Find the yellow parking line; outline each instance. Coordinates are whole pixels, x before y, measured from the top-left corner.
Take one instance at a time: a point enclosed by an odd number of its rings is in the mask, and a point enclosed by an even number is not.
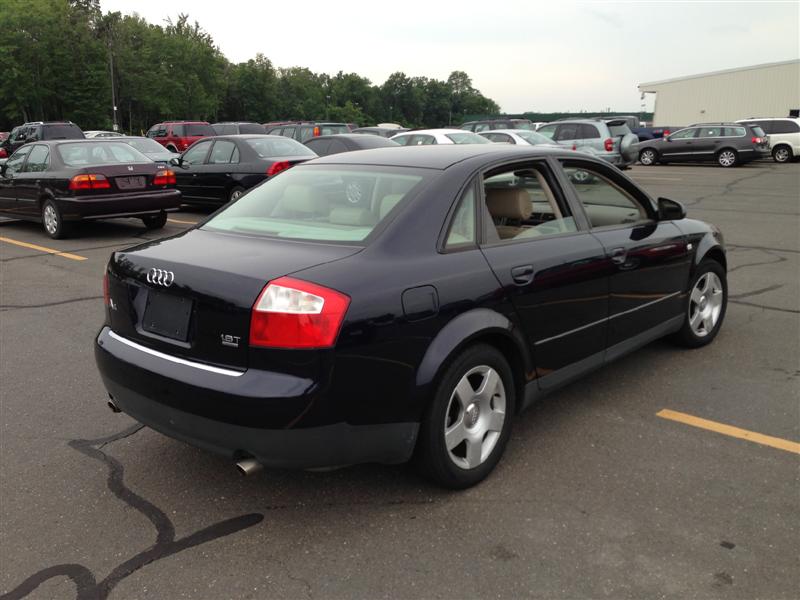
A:
[[[180,220],[176,219],[168,218],[167,221],[174,223],[185,224],[189,224],[193,225],[198,223],[199,222],[191,221]]]
[[[49,254],[63,257],[69,259],[79,261],[87,260],[87,257],[60,251],[58,250],[9,238],[0,236],[0,241],[35,250]]]
[[[657,413],[659,417],[679,422],[696,427],[716,432],[722,434],[775,448],[800,455],[800,443],[765,435],[755,432],[697,417],[687,414],[667,409],[663,409]]]

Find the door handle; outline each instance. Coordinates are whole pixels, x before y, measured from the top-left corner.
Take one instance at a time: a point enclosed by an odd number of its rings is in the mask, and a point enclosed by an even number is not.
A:
[[[533,280],[534,270],[533,265],[524,265],[522,266],[518,266],[511,269],[512,280],[518,285],[527,285]]]
[[[627,257],[627,250],[624,248],[613,248],[610,252],[611,261],[615,264],[620,265],[625,264]]]

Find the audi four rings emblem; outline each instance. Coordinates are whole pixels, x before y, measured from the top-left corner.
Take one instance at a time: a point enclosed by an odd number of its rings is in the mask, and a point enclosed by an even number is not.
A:
[[[165,287],[171,286],[175,278],[174,272],[155,268],[151,268],[146,277],[147,282]]]

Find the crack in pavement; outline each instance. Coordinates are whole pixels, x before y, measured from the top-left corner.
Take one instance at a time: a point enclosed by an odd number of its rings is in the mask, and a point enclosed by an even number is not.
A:
[[[728,273],[736,271],[743,268],[766,265],[771,264],[775,264],[788,261],[789,259],[785,257],[777,255],[775,252],[767,250],[761,249],[759,251],[777,259],[778,260],[769,260],[751,263],[747,263],[735,266],[728,269]]]
[[[89,297],[83,297],[40,304],[24,305],[0,305],[0,312],[7,312],[12,310],[16,310],[32,308],[38,308],[49,307],[84,301],[102,299],[104,296],[91,296]]]
[[[721,196],[733,192],[733,187],[744,181],[753,179],[773,172],[770,170],[764,170],[753,174],[740,177],[731,181],[723,186],[722,190],[715,188],[715,192],[701,196],[700,196],[693,201],[684,203],[686,207],[697,207],[705,200],[714,196]]]
[[[729,300],[738,300],[749,297],[762,294],[767,292],[776,290],[784,287],[784,284],[776,284],[769,286],[752,291],[734,295],[729,294]]]
[[[106,445],[130,437],[142,429],[143,425],[137,424],[113,435],[93,440],[71,440],[67,445],[86,456],[99,461],[109,468],[107,487],[116,497],[148,519],[156,529],[156,543],[118,565],[102,580],[98,582],[92,571],[80,564],[70,563],[51,566],[34,573],[12,590],[0,596],[0,600],[18,600],[28,595],[45,582],[56,577],[67,577],[76,585],[76,600],[105,600],[116,586],[125,578],[149,564],[182,551],[238,532],[260,523],[265,516],[260,513],[252,513],[221,521],[182,538],[175,540],[175,528],[165,513],[155,505],[128,488],[123,481],[124,470],[123,463],[101,451]]]
[[[733,299],[729,296],[729,303],[732,303],[747,306],[760,308],[764,310],[769,310],[794,314],[800,314],[800,310],[796,309],[791,309],[771,306],[739,300]]]
[[[800,254],[800,250],[787,249],[766,247],[760,246],[753,246],[733,244],[727,244],[727,248],[732,250],[741,249],[752,249],[768,251],[777,252],[789,253],[793,253]]]

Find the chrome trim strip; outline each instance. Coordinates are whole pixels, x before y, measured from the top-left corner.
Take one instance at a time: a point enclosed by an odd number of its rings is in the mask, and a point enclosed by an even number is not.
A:
[[[628,310],[618,313],[606,318],[598,320],[571,330],[535,342],[534,345],[536,346],[561,338],[594,326],[631,313],[641,309],[676,296],[682,292],[678,291]]]
[[[111,330],[108,331],[109,336],[116,340],[133,348],[155,357],[160,358],[175,363],[222,375],[234,377],[242,376],[244,372],[221,368],[203,364],[187,360],[166,354],[143,346],[120,336]]]

